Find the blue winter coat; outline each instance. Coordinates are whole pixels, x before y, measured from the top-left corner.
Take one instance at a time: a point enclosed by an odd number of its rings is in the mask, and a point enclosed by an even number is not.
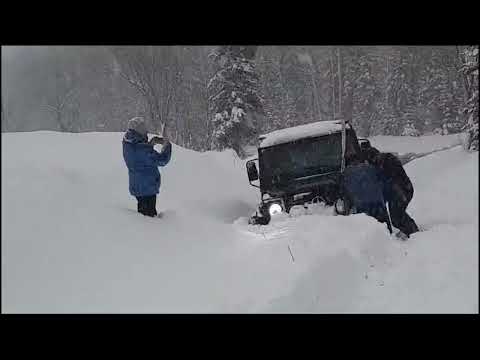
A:
[[[167,165],[171,157],[171,144],[166,145],[160,153],[154,150],[153,145],[149,144],[147,136],[142,135],[133,130],[128,130],[125,135],[122,142],[123,148],[123,156],[127,167],[129,176],[129,190],[132,195],[137,197],[142,196],[151,196],[159,193],[161,178],[158,167]]]
[[[372,213],[376,209],[385,207],[385,196],[388,189],[388,184],[387,180],[381,171],[372,165],[366,164],[357,164],[359,165],[349,166],[345,168],[343,180],[343,190],[348,195],[358,212]]]

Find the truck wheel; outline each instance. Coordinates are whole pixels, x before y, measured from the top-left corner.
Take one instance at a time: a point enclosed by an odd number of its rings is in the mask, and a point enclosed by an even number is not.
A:
[[[249,220],[249,224],[256,225],[266,225],[270,222],[271,218],[270,214],[262,208],[260,208],[255,214],[251,216]]]
[[[266,225],[270,222],[270,218],[269,217],[265,217],[253,215],[249,220],[249,224],[254,225]]]

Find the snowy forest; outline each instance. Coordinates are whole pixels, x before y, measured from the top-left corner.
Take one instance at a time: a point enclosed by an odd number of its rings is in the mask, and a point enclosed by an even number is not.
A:
[[[234,149],[238,155],[244,156],[243,146],[255,144],[260,134],[277,129],[318,121],[344,118],[351,122],[360,136],[368,137],[378,135],[415,136],[467,132],[467,148],[478,151],[478,46],[37,46],[15,47],[2,47],[1,132],[52,130],[65,132],[124,131],[128,120],[135,116],[145,116],[152,130],[159,130],[165,124],[169,136],[175,144],[198,151]]]

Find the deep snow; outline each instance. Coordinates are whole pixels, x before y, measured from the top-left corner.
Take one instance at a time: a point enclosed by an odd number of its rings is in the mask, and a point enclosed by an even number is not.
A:
[[[415,153],[427,153],[436,150],[443,149],[462,144],[464,140],[464,134],[452,134],[443,136],[439,135],[428,135],[419,137],[405,136],[374,136],[369,139],[372,145],[376,147],[381,151],[392,152],[400,154],[404,154],[412,152]]]
[[[415,186],[415,194],[408,210],[425,230],[404,243],[388,235],[385,226],[362,214],[347,217],[333,216],[331,208],[314,207],[307,213],[297,210],[295,216],[280,216],[264,227],[247,225],[247,220],[259,199],[256,189],[249,186],[244,165],[231,151],[199,153],[174,146],[171,164],[162,169],[162,186],[156,208],[166,211],[164,219],[151,219],[136,214],[136,202],[128,193],[128,178],[121,151],[122,133],[65,134],[52,132],[2,133],[2,310],[8,313],[41,312],[62,313],[174,312],[203,313],[234,312],[462,312],[478,312],[478,153],[470,154],[457,147],[407,163],[406,170]],[[392,138],[381,146],[375,137],[371,143],[385,151],[410,152],[416,147],[422,152],[444,147],[447,137]]]

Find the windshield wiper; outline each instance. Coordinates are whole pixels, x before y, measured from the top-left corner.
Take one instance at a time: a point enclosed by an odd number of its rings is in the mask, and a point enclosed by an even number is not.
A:
[[[318,174],[307,176],[295,178],[294,180],[297,181],[305,180],[313,178],[320,177],[328,175],[337,173],[337,171],[332,171],[330,172]]]
[[[328,166],[324,165],[326,166],[317,166],[305,167],[305,170],[310,171],[319,172],[323,172],[321,173],[333,171],[336,169],[336,166]]]

